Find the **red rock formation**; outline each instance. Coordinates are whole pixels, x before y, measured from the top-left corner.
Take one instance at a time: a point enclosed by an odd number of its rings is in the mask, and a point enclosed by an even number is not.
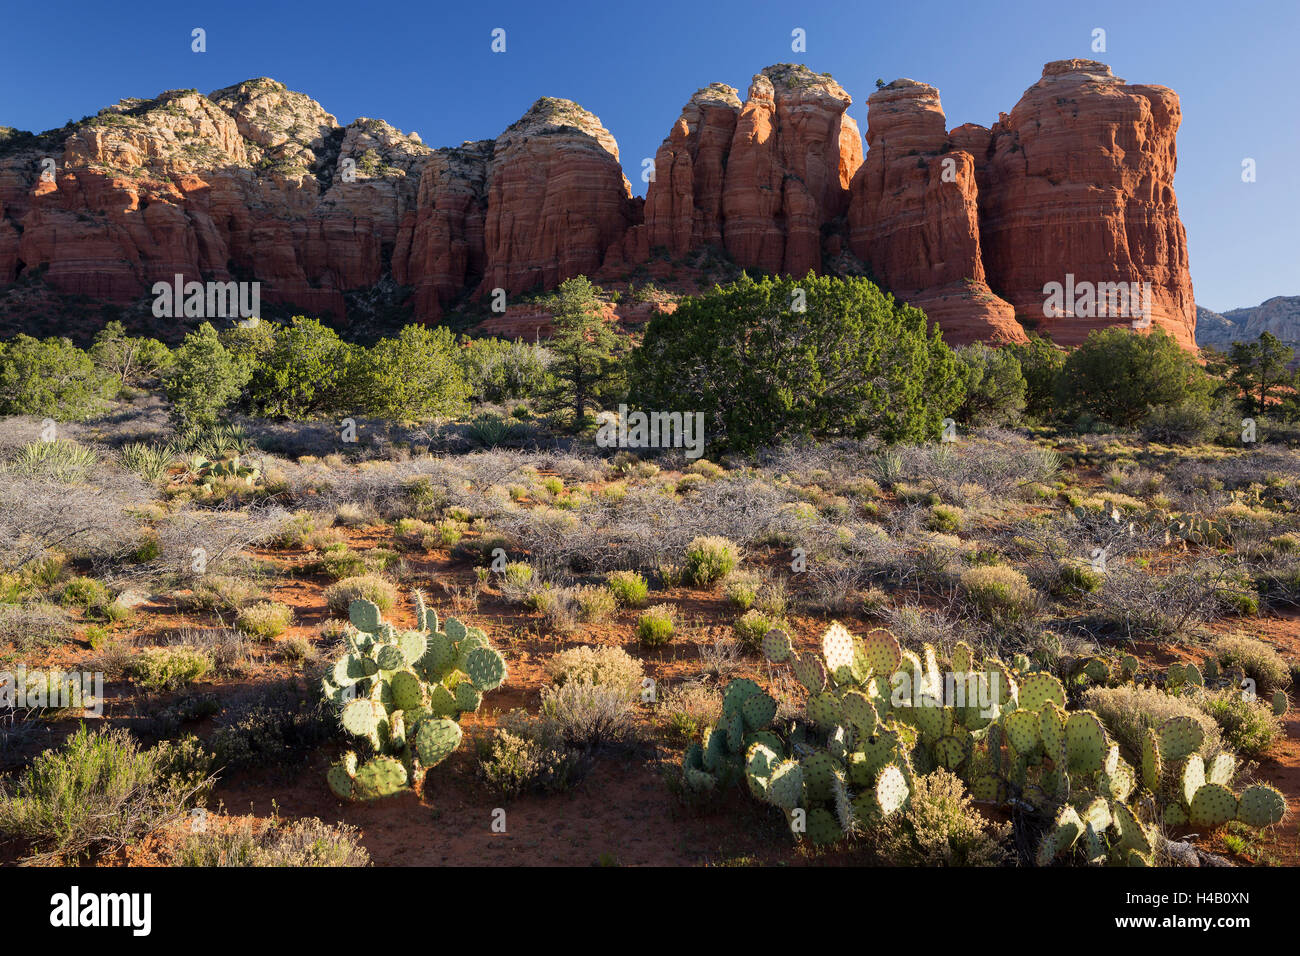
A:
[[[432,321],[441,315],[444,308],[467,289],[477,286],[486,268],[485,233],[488,168],[493,148],[492,141],[481,141],[456,148],[437,150],[423,168],[417,202],[402,223],[393,260],[394,277],[398,282],[414,287],[414,315]]]
[[[926,311],[930,319],[940,325],[949,344],[978,340],[1024,341],[1025,335],[1010,304],[995,296],[986,283],[981,254],[975,159],[949,139],[938,92],[934,87],[901,78],[872,94],[868,100],[868,153],[853,182],[849,212],[850,246],[854,254],[868,265],[875,278],[898,297]]]
[[[639,202],[632,199],[630,187],[619,164],[617,143],[595,116],[568,100],[543,98],[496,140],[488,173],[488,204],[485,230],[486,270],[480,292],[502,287],[509,295],[554,287],[566,278],[581,274],[595,274],[608,251],[640,217]]]
[[[123,303],[149,295],[152,283],[182,274],[188,280],[229,280],[234,275],[260,280],[262,301],[290,303],[308,312],[343,316],[343,291],[375,285],[388,266],[404,208],[414,204],[418,181],[406,175],[431,151],[380,121],[361,119],[344,130],[313,101],[270,80],[253,80],[204,97],[196,93],[165,94],[154,101],[125,101],[67,135],[6,156],[0,167],[0,201],[4,217],[23,226],[16,250],[7,230],[0,231],[0,281],[12,281],[20,267],[48,264],[47,281],[60,291]],[[58,164],[54,183],[39,182],[39,154],[51,154]]]
[[[732,87],[716,83],[695,93],[655,157],[655,178],[647,190],[644,226],[631,229],[620,255],[625,261],[644,262],[660,247],[676,258],[707,245],[722,246],[737,265],[793,275],[822,270],[822,228],[846,212],[849,183],[862,160],[861,137],[854,120],[845,113],[852,99],[830,76],[791,64],[777,64],[755,74],[743,107]]]
[[[781,64],[756,73],[737,123],[727,164],[722,203],[724,247],[739,265],[794,275],[821,270],[821,226],[843,213],[847,205],[849,184],[862,160],[861,138],[854,120],[844,114],[852,99],[829,75],[812,73],[805,67]]]
[[[672,131],[657,151],[654,163],[655,175],[647,190],[643,225],[633,226],[625,241],[622,257],[633,262],[645,262],[657,248],[666,248],[672,257],[679,258],[695,247],[722,246],[722,199],[727,160],[741,107],[735,88],[717,83],[696,92],[684,108]]]
[[[317,103],[270,80],[253,80],[210,94],[171,92],[151,101],[127,100],[82,123],[38,136],[0,129],[0,286],[40,266],[53,289],[114,302],[148,301],[152,283],[181,274],[188,279],[258,279],[263,301],[342,318],[350,293],[412,286],[414,317],[433,321],[454,301],[502,287],[511,295],[550,287],[579,272],[615,281],[638,263],[652,278],[690,288],[714,268],[695,273],[680,259],[705,247],[724,248],[736,265],[795,275],[823,267],[852,272],[864,263],[885,287],[928,312],[951,341],[1020,339],[1031,321],[1065,344],[1081,341],[1092,328],[1128,321],[1111,316],[1043,316],[1046,283],[1151,283],[1153,320],[1191,348],[1194,317],[1185,238],[1172,189],[1179,110],[1176,95],[1162,87],[1126,85],[1101,64],[1073,59],[1047,65],[1042,79],[991,130],[969,123],[947,132],[937,90],[903,79],[870,96],[866,162],[847,94],[830,76],[783,63],[756,74],[743,106],[732,88],[717,83],[694,94],[659,150],[643,212],[621,171],[616,143],[597,118],[567,100],[542,99],[498,139],[434,151],[378,120],[361,119],[343,128]],[[40,179],[44,159],[58,163],[53,179]]]
[[[1066,60],[1047,64],[1040,79],[994,127],[987,171],[988,188],[981,198],[981,233],[990,285],[1014,305],[1021,321],[1035,322],[1059,344],[1079,344],[1092,329],[1130,322],[1125,316],[1044,316],[1045,285],[1072,276],[1075,283],[1151,282],[1152,321],[1189,349],[1194,348],[1195,315],[1185,235],[1172,186],[1176,165],[1175,138],[1181,117],[1177,95],[1166,87],[1124,84],[1106,65],[1088,60]]]

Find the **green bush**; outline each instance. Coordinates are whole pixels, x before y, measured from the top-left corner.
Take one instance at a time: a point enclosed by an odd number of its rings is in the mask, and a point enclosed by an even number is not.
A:
[[[546,349],[539,345],[531,345],[520,340],[510,341],[490,337],[466,340],[457,357],[474,401],[499,403],[534,398],[549,387],[548,367],[552,359]]]
[[[704,412],[708,442],[723,448],[746,450],[803,436],[822,438],[875,436],[887,442],[934,440],[940,433],[941,421],[963,400],[962,372],[936,327],[929,331],[924,313],[894,300],[866,279],[809,276],[799,279],[747,279],[681,301],[674,312],[653,317],[631,363],[631,405],[647,410]]]
[[[955,354],[962,367],[965,398],[954,413],[955,420],[976,426],[1013,424],[1019,420],[1025,409],[1027,385],[1018,359],[1013,352],[1000,348],[992,348],[982,343],[976,343],[957,349]]]
[[[1025,383],[1025,404],[1024,411],[1027,416],[1042,421],[1055,417],[1057,381],[1063,368],[1067,354],[1066,350],[1035,334],[1031,334],[1026,343],[1018,343],[1002,346],[1001,350],[1015,357],[1019,364]]]
[[[251,375],[251,367],[237,359],[222,343],[215,329],[210,323],[205,322],[187,336],[174,354],[172,365],[163,375],[164,391],[172,406],[172,415],[179,427],[213,426],[225,411],[241,394]]]
[[[252,817],[230,818],[222,816],[209,816],[202,828],[190,828],[179,841],[164,844],[161,850],[167,866],[192,867],[361,867],[370,865],[369,853],[359,844],[360,830],[342,824],[331,826],[314,817],[284,822],[277,816],[267,820]]]
[[[946,770],[941,769],[916,778],[908,803],[903,811],[886,818],[882,826],[873,831],[872,839],[878,854],[887,865],[912,867],[941,866],[949,867],[996,866],[1004,864],[1010,855],[1002,844],[1012,830],[1008,824],[989,824],[974,807],[959,778]]]
[[[745,646],[751,649],[760,647],[764,636],[775,627],[775,623],[756,608],[747,611],[733,623],[733,629],[738,640]]]
[[[88,851],[120,847],[179,817],[191,797],[207,783],[194,784],[167,772],[168,756],[160,751],[142,751],[124,729],[88,731],[84,722],[60,749],[47,750],[36,757],[23,773],[0,785],[0,833],[28,841],[35,852],[75,858]]]
[[[967,598],[979,611],[988,617],[1000,621],[1013,621],[1029,615],[1034,609],[1034,593],[1023,573],[1006,566],[993,565],[969,568],[962,572],[960,579],[961,587]]]
[[[317,320],[295,315],[288,326],[272,326],[273,336],[271,347],[257,355],[252,364],[247,396],[250,410],[257,414],[298,420],[314,418],[349,410],[352,406],[349,377],[357,355],[355,347],[342,340],[337,333]]]
[[[1270,694],[1279,689],[1286,689],[1290,683],[1290,673],[1286,662],[1270,644],[1240,634],[1225,635],[1217,639],[1213,649],[1220,663],[1226,667],[1240,667],[1245,674],[1256,682],[1256,689],[1259,694]]]
[[[479,746],[479,770],[489,788],[507,796],[516,796],[527,791],[554,792],[566,789],[576,768],[578,758],[565,747],[563,728],[557,720],[545,717],[533,717],[519,709],[504,715],[490,738]]]
[[[344,579],[326,588],[324,594],[327,604],[331,610],[337,613],[346,613],[352,601],[359,599],[369,600],[379,606],[381,611],[390,611],[396,602],[397,592],[393,584],[380,576],[372,574],[365,574]]]
[[[637,624],[637,635],[640,642],[647,647],[656,647],[664,645],[670,641],[674,633],[674,626],[672,608],[668,605],[658,605],[645,611],[639,618]]]
[[[1282,723],[1273,713],[1270,703],[1257,697],[1247,698],[1240,690],[1229,688],[1216,693],[1207,694],[1198,701],[1199,706],[1221,727],[1225,742],[1240,755],[1249,759],[1257,759],[1266,753],[1274,740],[1284,735]]]
[[[39,339],[20,333],[9,343],[0,343],[0,415],[32,415],[64,420],[86,419],[103,410],[114,385],[110,377],[96,366],[90,355],[78,348],[66,337]]]
[[[932,531],[946,533],[954,533],[962,529],[965,513],[962,508],[952,505],[937,504],[932,507],[929,515],[926,520],[926,528]]]
[[[1066,360],[1058,381],[1057,398],[1059,407],[1073,415],[1090,415],[1112,425],[1126,428],[1136,425],[1152,408],[1177,405],[1189,401],[1208,407],[1211,381],[1193,355],[1160,329],[1155,329],[1149,334],[1139,334],[1122,326],[1091,331],[1085,342],[1072,352]]]
[[[687,547],[685,557],[685,568],[688,578],[699,586],[707,586],[723,578],[734,569],[739,561],[739,551],[735,544],[721,536],[701,536],[692,540]]]
[[[198,649],[182,646],[147,649],[126,663],[124,671],[127,676],[148,690],[158,692],[175,690],[203,677],[213,668],[213,660],[209,655]]]
[[[442,326],[407,325],[396,338],[383,338],[359,357],[353,388],[358,407],[364,414],[382,418],[417,421],[460,414],[468,410],[470,389],[458,357],[459,349],[450,330]]]
[[[649,586],[644,576],[635,571],[626,570],[610,572],[607,576],[607,586],[620,605],[632,608],[639,608],[644,604],[648,594]]]
[[[127,336],[121,321],[110,321],[96,334],[89,354],[98,369],[120,388],[143,385],[156,379],[172,364],[173,355],[166,345],[157,339]]]
[[[642,663],[620,647],[580,645],[558,653],[548,660],[545,669],[548,677],[556,686],[572,682],[587,683],[615,688],[630,701],[639,698],[643,676]]]
[[[235,620],[235,626],[249,636],[265,640],[273,639],[283,633],[293,620],[293,611],[289,606],[278,602],[267,601],[249,605],[241,610]]]

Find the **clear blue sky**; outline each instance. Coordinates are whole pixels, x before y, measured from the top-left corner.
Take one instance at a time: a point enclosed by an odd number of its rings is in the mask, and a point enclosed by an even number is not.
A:
[[[166,89],[196,88],[205,93],[251,77],[268,75],[318,100],[344,124],[360,116],[380,117],[436,146],[496,136],[542,94],[570,98],[597,114],[618,140],[628,178],[640,193],[640,161],[653,154],[693,90],[717,80],[745,90],[753,73],[773,62],[795,61],[832,74],[856,99],[850,111],[865,131],[865,98],[878,78],[909,77],[939,86],[950,127],[968,121],[991,125],[1040,75],[1043,62],[1070,57],[1096,57],[1130,82],[1164,84],[1180,93],[1184,114],[1175,187],[1189,238],[1192,275],[1198,303],[1219,311],[1300,292],[1300,83],[1295,65],[1300,39],[1298,0],[1060,3],[1042,0],[793,3],[745,0],[458,3],[407,0],[297,3],[238,0],[111,3],[62,0],[56,5],[5,0],[0,37],[0,124],[41,132],[129,96],[150,97]],[[191,53],[190,30],[207,29],[207,53]],[[1241,161],[1256,159],[1258,182],[1241,183]],[[806,30],[807,53],[791,52],[791,30]],[[506,53],[491,52],[491,30],[506,29]],[[1107,53],[1092,53],[1092,30],[1107,30]]]

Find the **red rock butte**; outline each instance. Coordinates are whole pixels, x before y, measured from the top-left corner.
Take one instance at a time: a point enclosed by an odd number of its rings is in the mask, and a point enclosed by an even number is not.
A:
[[[632,195],[614,138],[596,117],[567,99],[542,98],[498,138],[434,150],[380,120],[360,119],[343,127],[314,100],[263,77],[208,94],[174,90],[151,100],[125,100],[82,121],[38,136],[0,128],[0,287],[36,271],[58,292],[121,304],[141,301],[157,281],[256,279],[264,300],[315,314],[345,317],[351,293],[409,285],[413,318],[434,322],[450,307],[503,288],[509,296],[547,289],[578,273],[614,283],[648,261],[712,250],[739,267],[800,276],[810,271],[867,274],[900,298],[923,308],[951,343],[1023,341],[1029,328],[1072,346],[1097,327],[1133,323],[1127,318],[1075,310],[1045,315],[1046,286],[1055,283],[1150,283],[1150,321],[1191,349],[1195,319],[1185,237],[1172,187],[1180,112],[1177,95],[1165,87],[1127,84],[1094,60],[1047,63],[1041,79],[991,129],[968,123],[949,130],[936,88],[903,78],[868,96],[866,148],[849,108],[853,99],[833,78],[798,65],[776,64],[754,75],[743,102],[733,87],[715,83],[692,94],[657,153],[645,201]]]

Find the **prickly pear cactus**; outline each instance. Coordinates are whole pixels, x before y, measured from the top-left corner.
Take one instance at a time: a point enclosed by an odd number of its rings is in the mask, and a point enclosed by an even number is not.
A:
[[[355,752],[348,752],[328,770],[326,779],[332,791],[342,799],[372,799],[390,795],[410,786],[418,788],[425,772],[448,757],[462,742],[458,714],[480,708],[484,693],[498,688],[508,677],[504,657],[488,643],[485,633],[450,617],[443,623],[418,591],[413,598],[418,628],[400,633],[383,619],[379,607],[367,600],[353,601],[348,609],[351,628],[345,636],[347,647],[323,681],[322,694],[338,708],[340,724],[348,735],[361,741],[370,758],[362,761]]]
[[[1143,731],[1131,765],[1096,713],[1067,707],[1080,688],[1132,679],[1140,668],[1132,656],[1088,658],[1061,663],[1059,677],[1020,654],[1009,665],[992,656],[978,662],[971,645],[958,640],[945,661],[932,645],[906,651],[889,631],[877,629],[860,638],[834,623],[819,641],[821,652],[796,653],[788,633],[772,630],[763,640],[768,664],[787,667],[804,691],[802,709],[792,715],[751,679],[736,679],[725,688],[721,718],[686,748],[682,763],[683,788],[695,794],[716,794],[742,783],[752,797],[784,813],[793,837],[826,848],[857,837],[908,807],[915,775],[944,767],[958,775],[976,801],[1015,804],[1038,813],[1047,826],[1036,853],[1040,866],[1061,862],[1130,866],[1154,866],[1164,840],[1160,826],[1216,827],[1233,819],[1259,828],[1276,824],[1286,813],[1286,801],[1274,788],[1257,784],[1238,795],[1230,789],[1238,766],[1230,753],[1203,757],[1204,729],[1198,719],[1180,715]],[[1188,692],[1220,678],[1215,670],[1184,663],[1165,681],[1164,692]]]

